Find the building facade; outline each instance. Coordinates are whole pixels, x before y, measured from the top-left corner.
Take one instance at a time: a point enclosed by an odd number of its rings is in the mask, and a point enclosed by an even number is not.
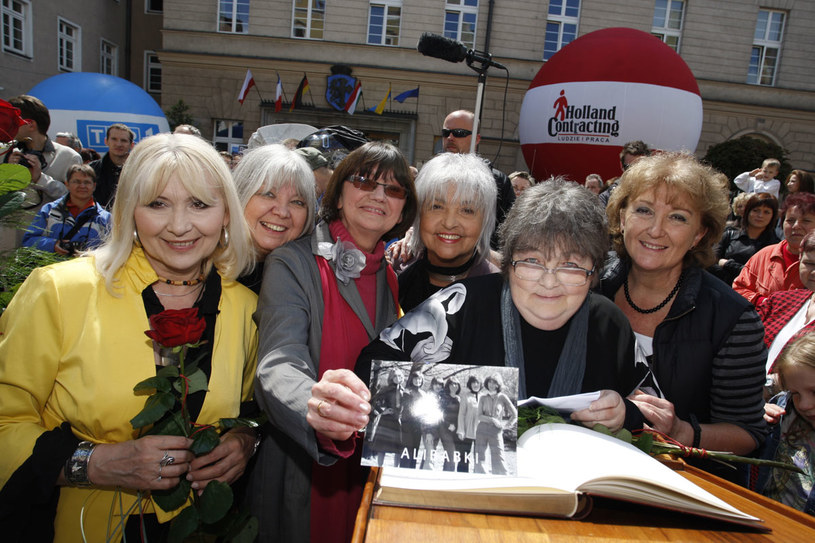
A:
[[[518,138],[518,121],[523,95],[544,61],[571,40],[598,29],[621,26],[652,33],[676,49],[695,75],[703,98],[704,124],[696,153],[702,156],[710,145],[747,134],[774,142],[787,149],[793,166],[815,169],[815,65],[809,61],[815,53],[811,30],[815,24],[815,3],[802,0],[551,0],[547,1],[427,0],[343,0],[169,0],[164,2],[161,103],[165,110],[182,98],[206,136],[225,148],[243,144],[260,125],[296,122],[321,127],[340,123],[364,131],[373,137],[395,141],[414,164],[421,164],[438,151],[442,121],[447,113],[458,108],[474,109],[478,75],[463,63],[456,64],[418,54],[416,44],[425,31],[451,37],[478,51],[487,51],[509,69],[508,82],[501,70],[489,70],[483,102],[480,153],[492,159],[504,135],[497,166],[506,171],[525,168]],[[353,116],[334,108],[325,97],[332,69],[348,72],[361,83],[363,97]],[[392,96],[419,87],[419,96],[400,103],[389,100],[381,116],[368,111],[390,92]],[[301,108],[289,111],[288,105],[304,75],[310,84]],[[257,82],[242,104],[236,100],[248,68]],[[275,91],[278,75],[284,90],[284,108],[275,113]]]

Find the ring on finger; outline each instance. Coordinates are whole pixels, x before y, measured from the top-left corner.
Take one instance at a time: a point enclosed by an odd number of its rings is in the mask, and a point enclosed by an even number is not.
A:
[[[159,462],[158,475],[157,480],[162,480],[162,470],[164,466],[160,463]]]
[[[325,419],[326,416],[321,410],[322,407],[325,402],[324,400],[320,400],[320,401],[317,406],[316,410],[319,416],[324,417]]]
[[[173,456],[169,455],[169,451],[165,451],[163,458],[159,461],[159,466],[161,467],[165,467],[174,463],[175,462],[175,458]]]

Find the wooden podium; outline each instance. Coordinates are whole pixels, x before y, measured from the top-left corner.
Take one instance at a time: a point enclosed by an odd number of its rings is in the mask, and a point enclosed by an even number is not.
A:
[[[685,466],[679,473],[699,486],[740,510],[763,520],[770,533],[765,533],[699,517],[612,500],[595,498],[591,514],[581,520],[524,517],[467,513],[392,506],[377,504],[373,498],[380,468],[372,468],[357,518],[353,543],[395,543],[403,541],[437,541],[447,543],[465,543],[488,542],[503,543],[551,541],[580,541],[591,540],[724,542],[778,541],[785,543],[815,541],[815,518],[690,466]]]

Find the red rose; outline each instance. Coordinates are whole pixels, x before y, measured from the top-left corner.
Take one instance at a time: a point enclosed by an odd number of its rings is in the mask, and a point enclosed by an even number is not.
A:
[[[146,335],[163,347],[170,348],[187,344],[193,344],[199,341],[206,327],[205,319],[199,317],[197,307],[178,310],[165,310],[149,318],[151,330],[144,331]]]

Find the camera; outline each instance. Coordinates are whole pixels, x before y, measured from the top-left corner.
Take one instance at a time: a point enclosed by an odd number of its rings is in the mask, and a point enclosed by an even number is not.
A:
[[[47,162],[42,152],[37,150],[32,150],[28,149],[26,141],[19,141],[19,140],[15,143],[14,148],[20,151],[25,154],[30,154],[34,155],[39,159],[40,165],[40,169],[43,170],[47,167]],[[26,167],[30,169],[32,167],[27,160],[22,160],[21,158],[19,164]]]
[[[82,244],[78,242],[61,240],[56,243],[62,248],[62,249],[66,251],[68,256],[75,256],[77,252],[83,250]]]

